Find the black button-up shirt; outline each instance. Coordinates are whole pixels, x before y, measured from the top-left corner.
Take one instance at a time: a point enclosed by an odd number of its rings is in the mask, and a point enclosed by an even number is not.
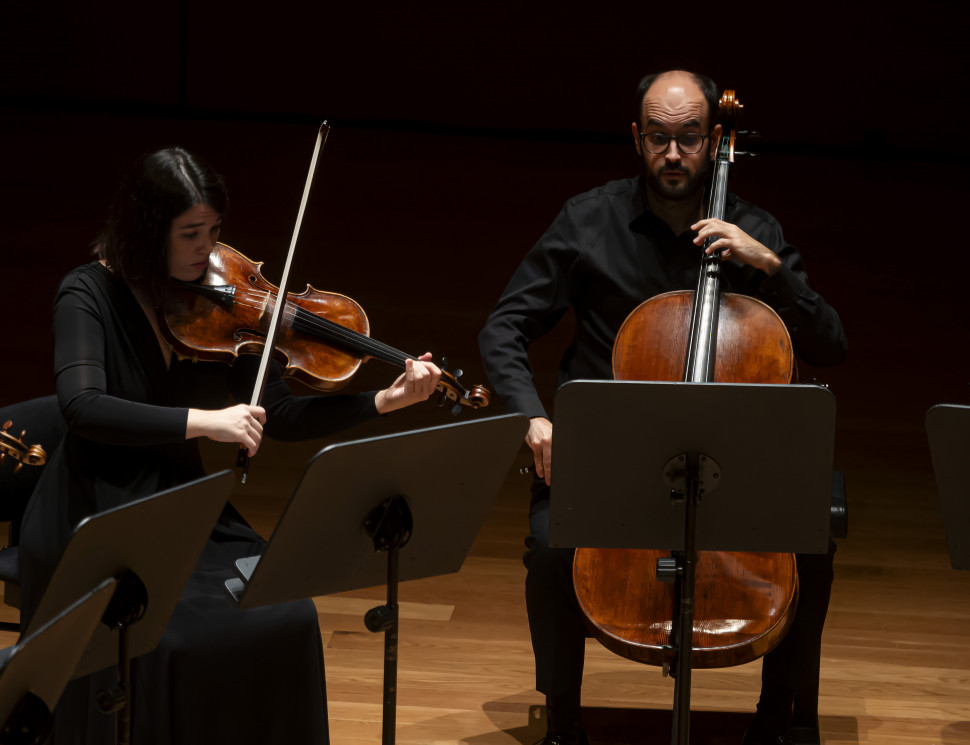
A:
[[[611,182],[569,200],[551,226],[523,259],[478,336],[485,368],[494,389],[511,410],[531,416],[548,416],[534,387],[528,355],[529,344],[552,329],[571,306],[576,312],[576,333],[559,366],[559,384],[574,379],[612,379],[611,360],[613,342],[623,321],[641,302],[666,291],[695,289],[703,251],[692,242],[697,233],[674,234],[667,224],[648,209],[641,177]],[[731,260],[722,264],[722,290],[760,298],[776,311],[790,331],[795,352],[809,364],[824,365],[838,363],[846,352],[846,338],[837,313],[810,288],[799,252],[784,240],[780,225],[770,214],[730,194],[724,218],[775,252],[783,262],[780,270],[770,277],[760,270]]]

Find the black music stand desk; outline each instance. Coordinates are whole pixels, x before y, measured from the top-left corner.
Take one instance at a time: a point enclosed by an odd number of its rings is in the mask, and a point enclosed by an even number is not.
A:
[[[123,601],[127,608],[119,610],[121,619],[114,630],[103,624],[97,627],[74,672],[74,677],[81,677],[115,665],[119,666],[121,684],[113,710],[119,710],[119,740],[127,742],[125,730],[129,695],[121,697],[128,687],[128,660],[156,649],[170,617],[232,490],[235,480],[231,471],[220,472],[88,517],[79,523],[65,548],[26,631],[28,635],[55,617],[75,600],[107,578],[120,579],[115,602]]]
[[[560,388],[556,397],[553,457],[556,475],[550,509],[550,545],[571,547],[632,548],[681,551],[691,558],[697,550],[803,553],[828,552],[836,400],[828,390],[816,386],[661,382],[571,381]],[[690,644],[678,650],[674,709],[675,743],[688,743],[690,671]],[[693,558],[681,567],[683,596],[691,601],[678,619],[671,619],[683,640],[692,633],[693,581]]]
[[[0,744],[43,742],[52,725],[52,713],[64,689],[73,676],[73,672],[113,595],[117,582],[113,579],[107,579],[54,618],[23,638],[14,646],[0,651]]]
[[[970,406],[946,404],[940,404],[930,408],[926,414],[925,421],[952,569],[970,570],[970,476],[967,472],[967,465],[970,461]]]
[[[251,607],[387,584],[388,603],[369,612],[365,620],[371,631],[385,631],[385,661],[383,742],[394,742],[396,673],[397,582],[458,572],[521,446],[529,421],[523,415],[506,415],[328,446],[311,459],[262,556],[236,561],[238,578],[226,581],[227,589],[240,607]]]

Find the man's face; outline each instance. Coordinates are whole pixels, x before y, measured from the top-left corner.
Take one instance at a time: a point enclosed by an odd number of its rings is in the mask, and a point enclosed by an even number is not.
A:
[[[671,140],[665,153],[650,153],[643,145],[640,133],[660,133],[671,136],[693,133],[707,136],[709,123],[708,106],[702,92],[690,75],[679,71],[660,76],[647,92],[642,103],[640,123],[633,123],[632,128],[637,150],[644,163],[646,181],[649,189],[662,198],[669,200],[678,200],[692,197],[703,189],[712,154],[711,139],[705,139],[699,152],[691,154],[682,151],[678,141]],[[720,133],[720,124],[714,130],[714,136]]]

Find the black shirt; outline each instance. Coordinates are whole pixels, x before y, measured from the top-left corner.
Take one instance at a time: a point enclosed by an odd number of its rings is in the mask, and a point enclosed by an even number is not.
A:
[[[641,302],[666,291],[695,289],[703,250],[692,243],[697,233],[674,234],[667,224],[648,209],[641,177],[611,182],[569,200],[551,226],[522,260],[478,337],[485,368],[494,389],[511,410],[531,416],[548,416],[534,387],[528,355],[529,344],[552,329],[571,306],[575,311],[578,328],[559,366],[559,384],[575,379],[610,379],[612,344],[623,321]],[[775,252],[783,262],[780,270],[770,277],[760,270],[731,260],[722,264],[722,290],[760,298],[776,311],[790,331],[795,352],[809,364],[824,365],[838,363],[846,352],[846,339],[837,313],[810,288],[799,252],[784,240],[780,225],[770,214],[730,194],[724,218]]]
[[[24,515],[20,551],[23,594],[22,623],[26,624],[74,527],[83,518],[205,475],[197,439],[186,440],[188,408],[217,409],[227,406],[229,396],[246,401],[253,389],[259,357],[243,355],[232,367],[221,363],[173,359],[168,370],[157,338],[145,314],[127,285],[96,261],[70,272],[61,283],[54,305],[55,377],[59,402],[70,431],[44,468]],[[267,413],[266,435],[278,439],[307,439],[334,434],[361,421],[378,416],[373,393],[325,396],[293,397],[274,362],[262,400]],[[228,504],[215,531],[230,535],[252,532]]]

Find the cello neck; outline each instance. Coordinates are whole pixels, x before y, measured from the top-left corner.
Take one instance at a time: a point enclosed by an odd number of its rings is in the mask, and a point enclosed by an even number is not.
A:
[[[711,255],[703,254],[691,313],[690,328],[683,378],[684,382],[712,382],[714,375],[715,353],[716,349],[721,275],[719,251]],[[723,133],[717,145],[717,156],[715,161],[708,203],[707,218],[723,220],[726,213],[729,169],[734,157],[734,129]],[[729,94],[732,105],[737,105],[731,90],[722,96],[722,108]],[[705,240],[704,249],[718,239],[715,235]]]

